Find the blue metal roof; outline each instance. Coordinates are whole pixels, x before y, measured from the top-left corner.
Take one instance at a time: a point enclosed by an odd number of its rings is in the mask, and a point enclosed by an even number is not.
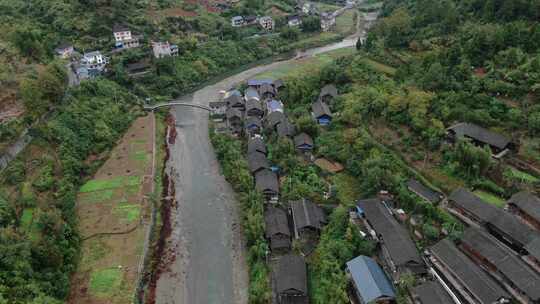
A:
[[[252,79],[248,80],[248,86],[259,86],[263,84],[273,84],[274,80],[272,79]]]
[[[267,106],[268,104],[268,108],[272,111],[283,110],[283,106],[281,102],[277,100],[273,99],[269,101],[268,100]]]
[[[364,303],[368,303],[381,297],[389,297],[394,298],[395,294],[394,289],[390,282],[381,268],[372,258],[365,256],[358,256],[346,264],[351,275],[355,286]]]

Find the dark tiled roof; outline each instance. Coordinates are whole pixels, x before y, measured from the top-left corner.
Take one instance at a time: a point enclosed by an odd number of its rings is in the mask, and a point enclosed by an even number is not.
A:
[[[279,137],[283,137],[287,136],[290,137],[294,136],[295,132],[295,126],[286,119],[277,125],[277,132]]]
[[[526,249],[528,253],[538,261],[540,261],[540,238],[536,238],[525,246],[525,251]]]
[[[286,118],[285,114],[279,111],[277,111],[270,113],[266,118],[266,126],[270,128],[273,128],[277,125],[285,120],[286,120]]]
[[[438,282],[428,281],[420,285],[413,288],[413,294],[417,297],[421,304],[454,304],[454,302],[449,295]]]
[[[260,137],[254,137],[249,139],[248,140],[248,154],[251,154],[255,152],[258,152],[266,155],[267,151],[266,146],[264,140]]]
[[[304,258],[298,255],[289,254],[281,257],[277,262],[275,270],[276,292],[280,294],[289,290],[294,290],[307,295],[307,267]]]
[[[272,84],[264,83],[266,84],[262,84],[259,88],[259,93],[261,96],[265,94],[265,93],[269,93],[274,94],[276,93],[274,87],[273,88]]]
[[[296,201],[291,201],[290,204],[292,212],[294,225],[298,231],[299,230],[308,227],[320,230],[326,222],[326,218],[324,212],[320,207],[306,199]]]
[[[262,102],[256,99],[252,98],[251,98],[246,101],[246,113],[250,112],[263,113],[264,113],[264,107]]]
[[[274,86],[276,89],[280,89],[278,88],[284,87],[284,83],[283,80],[279,79],[278,79],[274,81]]]
[[[442,194],[438,192],[432,190],[414,179],[410,179],[407,183],[407,187],[418,195],[432,203],[436,203],[440,201],[442,197]]]
[[[461,208],[469,212],[480,219],[488,225],[495,228],[510,237],[521,246],[523,246],[529,242],[537,233],[522,222],[515,216],[482,200],[478,197],[464,188],[461,188],[454,191],[449,197],[449,199]]]
[[[251,117],[253,116],[246,118],[244,126],[247,128],[251,126],[257,126],[257,127],[261,128],[262,126],[261,120],[257,117]]]
[[[279,193],[279,188],[278,179],[276,173],[273,172],[267,169],[259,171],[255,174],[256,188],[257,190],[262,191],[272,191],[276,193]]]
[[[446,270],[451,272],[459,280],[460,284],[470,292],[480,303],[487,304],[493,303],[502,298],[509,298],[508,294],[492,279],[478,266],[474,263],[460,251],[458,250],[452,242],[447,239],[443,239],[431,248],[433,255],[445,266]]]
[[[395,293],[392,285],[381,268],[373,259],[366,256],[359,256],[346,263],[348,270],[352,277],[352,280],[359,295],[362,299],[364,303],[372,303],[372,301],[385,297],[390,298],[395,298]]]
[[[112,29],[114,33],[119,32],[129,31],[129,29],[126,25],[122,24],[117,24],[119,23],[115,24],[114,24]]]
[[[277,207],[270,206],[264,213],[265,219],[265,228],[266,226],[265,233],[266,237],[269,238],[277,234],[282,234],[287,236],[291,236],[291,234],[288,223],[287,212],[281,208]]]
[[[411,262],[416,264],[423,265],[423,262],[415,246],[406,229],[398,223],[395,219],[381,202],[379,199],[358,200],[358,205],[363,211],[368,221],[374,228],[378,235],[381,235],[384,243],[388,250],[393,262],[399,266],[405,266]]]
[[[257,152],[254,152],[247,155],[248,165],[251,173],[264,169],[268,169],[270,166],[268,161],[265,155],[261,153]]]
[[[312,110],[316,118],[326,115],[331,117],[333,115],[332,114],[327,104],[321,101],[322,100],[318,100],[312,104]]]
[[[536,220],[540,222],[540,198],[528,192],[523,191],[515,194],[508,200],[508,203],[516,205],[518,207],[530,216]]]
[[[236,108],[228,108],[226,112],[226,115],[227,119],[236,118],[242,119],[242,114],[240,110]]]
[[[486,222],[494,216],[498,214],[500,210],[496,207],[490,204],[485,202],[471,192],[463,188],[459,188],[452,192],[448,198],[448,200],[453,202],[456,205],[470,213],[474,215],[483,221]]]
[[[458,138],[463,136],[471,138],[483,143],[485,143],[503,150],[510,142],[510,139],[500,134],[496,133],[484,128],[474,124],[470,123],[459,123],[447,129],[454,132]]]
[[[294,143],[295,147],[298,147],[302,145],[308,145],[313,147],[313,141],[311,137],[305,133],[300,133],[294,137]]]
[[[335,97],[338,95],[337,88],[332,84],[327,84],[329,85],[325,85],[321,90],[320,95],[322,97],[328,95],[334,97]]]
[[[512,252],[501,244],[487,233],[475,228],[469,227],[464,233],[461,242],[468,247],[473,249],[477,253],[487,260],[493,265],[508,279],[519,289],[525,293],[529,297],[535,301],[540,300],[540,276],[531,269],[519,258]]]
[[[235,106],[239,105],[241,106],[245,105],[245,101],[244,100],[240,95],[236,94],[232,94],[223,100],[226,101],[229,106]]]

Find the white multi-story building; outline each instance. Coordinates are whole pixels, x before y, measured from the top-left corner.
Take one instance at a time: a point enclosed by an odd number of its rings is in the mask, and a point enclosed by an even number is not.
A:
[[[100,51],[91,51],[93,52],[85,53],[83,56],[81,60],[81,64],[85,66],[88,69],[94,70],[98,70],[100,71],[104,69],[104,68],[107,63],[107,61],[106,57],[102,55]]]
[[[275,26],[274,20],[269,16],[263,16],[258,19],[258,21],[261,27],[266,30],[270,31],[274,29],[274,24]]]
[[[152,42],[152,46],[153,52],[155,58],[161,58],[171,56],[177,56],[178,54],[178,46],[173,44],[171,44],[167,41],[163,42]]]
[[[115,46],[118,48],[131,48],[138,47],[139,45],[139,41],[138,37],[133,36],[131,30],[125,26],[119,24],[115,24],[113,27],[113,35],[115,39]]]

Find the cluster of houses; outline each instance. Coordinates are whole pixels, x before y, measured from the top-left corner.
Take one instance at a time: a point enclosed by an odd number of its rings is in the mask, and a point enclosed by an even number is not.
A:
[[[73,45],[67,43],[63,43],[54,49],[57,56],[63,59],[72,59],[73,62],[71,66],[76,75],[79,80],[93,78],[105,72],[109,59],[99,50],[84,52],[81,54],[76,51]],[[114,39],[114,47],[111,53],[117,53],[127,49],[136,48],[140,47],[141,36],[133,33],[127,26],[119,24],[115,24],[112,29],[112,35]],[[165,57],[178,55],[178,46],[171,44],[167,41],[161,42],[151,42],[154,57],[158,59]],[[132,64],[127,66],[128,71],[132,75],[148,68],[148,64],[143,61],[141,62]]]
[[[280,200],[279,168],[272,165],[268,158],[268,153],[264,138],[265,134],[274,133],[281,138],[287,138],[293,142],[297,152],[305,156],[309,155],[314,146],[312,137],[305,133],[297,133],[295,126],[284,113],[284,106],[278,95],[279,90],[285,86],[280,80],[262,79],[264,80],[249,80],[243,93],[236,89],[225,92],[221,101],[211,102],[210,106],[213,110],[213,118],[222,117],[225,121],[227,131],[238,136],[244,136],[247,140],[247,157],[248,167],[255,180],[255,188],[263,194],[266,202],[264,211],[265,229],[265,236],[268,241],[271,253],[270,263],[272,271],[272,285],[277,303],[308,303],[307,266],[304,256],[309,255],[316,246],[321,230],[326,223],[326,216],[321,207],[307,199],[284,202]],[[334,86],[327,86],[312,107],[318,110],[313,113],[315,119],[325,126],[331,122],[331,115],[325,102],[329,102],[338,93]],[[295,239],[300,245],[301,256],[292,252],[292,243]],[[324,108],[321,113],[319,107]]]
[[[231,18],[231,25],[234,27],[241,27],[258,25],[263,29],[267,31],[272,31],[275,26],[275,22],[271,16],[255,16],[250,15],[246,16],[235,16]]]
[[[359,201],[354,212],[367,236],[376,241],[378,250],[376,260],[369,257],[360,256],[348,262],[346,266],[354,293],[359,303],[395,303],[396,295],[394,284],[405,274],[411,274],[420,279],[420,284],[408,291],[414,302],[420,304],[443,303],[495,304],[510,303],[536,304],[540,301],[540,198],[528,192],[520,192],[512,196],[504,209],[496,207],[486,202],[467,190],[462,188],[456,190],[446,199],[439,193],[428,188],[415,180],[410,180],[407,184],[408,188],[425,200],[434,204],[439,202],[468,226],[459,240],[443,239],[420,254],[406,228],[400,224],[403,215],[387,193],[383,193],[378,197]]]

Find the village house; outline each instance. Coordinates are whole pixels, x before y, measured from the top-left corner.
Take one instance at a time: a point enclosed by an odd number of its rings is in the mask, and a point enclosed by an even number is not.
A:
[[[171,44],[167,41],[163,42],[152,42],[152,46],[154,57],[158,59],[171,56],[178,56],[179,52],[178,46],[174,44]]]
[[[495,304],[509,303],[510,298],[509,294],[505,291],[490,277],[478,266],[474,263],[463,253],[448,239],[443,239],[429,249],[430,254],[429,259],[433,266],[437,271],[453,288],[456,291],[469,303],[476,303]]]
[[[261,134],[263,129],[262,127],[262,123],[260,118],[252,116],[248,116],[245,120],[244,124],[244,128],[246,132],[246,134],[248,134],[252,136],[255,134]]]
[[[244,92],[244,97],[246,101],[250,99],[252,99],[261,100],[260,95],[257,88],[252,87],[248,87]]]
[[[242,121],[243,117],[242,113],[238,108],[230,107],[229,107],[226,112],[227,123],[229,128],[232,133],[240,134],[242,130]]]
[[[225,116],[227,109],[227,103],[224,101],[215,101],[213,102],[209,102],[209,106],[211,109],[211,117],[215,119],[220,119],[225,118]]]
[[[276,127],[277,131],[278,137],[287,137],[292,138],[296,133],[296,129],[294,125],[286,118],[280,123],[276,125],[278,126]]]
[[[303,239],[310,240],[317,239],[323,227],[327,222],[326,217],[322,209],[318,206],[310,201],[305,199],[302,199],[298,201],[291,201],[290,204],[291,211],[294,227],[294,234],[296,239]]]
[[[261,153],[257,152],[251,152],[253,153],[248,153],[247,158],[248,166],[251,174],[255,174],[260,171],[267,169],[270,169],[270,165],[265,155]]]
[[[267,149],[264,141],[262,137],[258,136],[254,137],[252,137],[248,139],[248,154],[259,153],[265,156],[267,156]]]
[[[320,16],[320,22],[321,30],[325,32],[330,31],[332,28],[336,23],[336,19],[334,14],[333,13],[329,13],[323,12]]]
[[[242,111],[245,109],[245,101],[240,92],[236,90],[235,90],[228,92],[223,100],[226,102],[228,107],[232,108],[236,108]]]
[[[308,296],[307,273],[307,266],[303,257],[298,255],[289,254],[280,257],[277,262],[273,272],[274,274],[273,279],[275,283],[275,289],[277,296],[278,304],[309,304]]]
[[[142,60],[137,62],[126,64],[126,72],[130,75],[128,76],[134,77],[142,75],[148,73],[151,66],[148,61],[144,60]]]
[[[478,225],[484,226],[491,233],[516,251],[521,253],[525,253],[524,247],[536,238],[540,238],[540,234],[522,222],[515,216],[482,200],[474,194],[463,188],[459,188],[450,194],[448,198],[448,206],[451,212],[467,223],[472,221]]]
[[[510,139],[500,134],[491,131],[471,123],[459,123],[452,126],[447,129],[447,135],[450,140],[454,142],[461,138],[466,138],[472,140],[473,143],[480,146],[487,145],[490,147],[495,158],[499,158],[505,155],[510,150],[515,148],[515,146]]]
[[[490,273],[507,286],[509,286],[523,297],[527,300],[521,300],[522,303],[540,303],[540,275],[530,268],[518,257],[507,248],[501,244],[493,237],[477,228],[470,227],[465,231],[461,240],[461,246],[468,255]]]
[[[291,15],[287,17],[287,23],[289,27],[297,27],[301,25],[301,20],[300,16],[296,15]]]
[[[265,124],[266,128],[273,130],[275,130],[278,125],[284,121],[288,120],[287,119],[284,113],[280,111],[274,111],[276,112],[272,112],[266,116],[265,120]]]
[[[536,238],[524,247],[528,254],[527,259],[530,265],[534,268],[539,272],[540,272],[540,238]]]
[[[276,91],[272,84],[264,83],[266,84],[262,84],[258,89],[258,91],[263,100],[264,100],[277,97],[276,96]]]
[[[305,133],[300,133],[294,137],[294,145],[296,149],[304,153],[308,152],[312,150],[313,150],[314,145],[313,144],[313,140],[310,136]]]
[[[277,202],[279,194],[279,184],[277,174],[270,170],[266,169],[258,171],[255,175],[255,185],[257,190],[262,192],[266,199],[270,201],[274,201]]]
[[[100,51],[93,51],[84,54],[81,60],[81,64],[85,65],[88,69],[93,69],[101,71],[106,67],[107,61],[106,57],[102,55]]]
[[[231,18],[231,25],[234,27],[240,27],[244,25],[244,18],[241,16],[235,16]]]
[[[273,80],[273,85],[277,92],[279,92],[279,90],[285,87],[285,85],[283,81],[284,80],[278,79],[274,81]]]
[[[411,293],[414,300],[415,304],[454,304],[454,302],[450,296],[439,283],[432,281],[426,281],[426,282],[413,288],[412,289]]]
[[[426,201],[432,204],[436,204],[440,201],[442,200],[443,196],[442,194],[427,187],[418,181],[414,179],[409,179],[407,182],[407,188],[412,192]]]
[[[73,45],[67,43],[63,43],[61,44],[55,48],[55,52],[57,55],[58,56],[63,59],[66,59],[70,58],[74,51],[74,49]]]
[[[244,25],[248,26],[257,24],[258,19],[257,16],[250,15],[248,16],[244,16]]]
[[[386,206],[386,203],[379,198],[372,198],[358,201],[357,208],[360,218],[364,220],[364,224],[369,230],[374,232],[380,245],[382,254],[393,275],[398,279],[403,273],[426,274],[426,269],[413,241],[404,227],[400,225]]]
[[[134,36],[131,31],[127,26],[120,24],[115,24],[113,27],[113,34],[115,41],[115,47],[118,49],[125,49],[139,47],[139,41],[138,37]]]
[[[258,99],[254,98],[249,98],[251,99],[247,99],[245,106],[245,111],[247,116],[258,117],[259,119],[263,117],[265,113],[265,108],[263,104],[263,101],[259,101]]]
[[[267,100],[266,105],[267,103],[267,112],[270,113],[278,111],[278,112],[282,112],[284,111],[284,107],[282,102],[280,100],[274,99],[269,99],[271,100]]]
[[[314,118],[317,122],[320,125],[324,126],[329,125],[332,119],[332,114],[327,104],[325,103],[321,100],[318,100],[312,104],[312,114]]]
[[[264,17],[260,17],[258,21],[260,26],[265,30],[270,31],[272,31],[274,28],[275,24],[273,18],[270,16],[262,16]]]
[[[515,194],[508,200],[507,204],[509,209],[523,219],[537,230],[540,230],[540,197],[535,196],[531,193],[523,191]]]
[[[338,92],[336,87],[332,84],[328,84],[323,87],[319,95],[319,99],[324,103],[329,104],[338,96]]]
[[[268,206],[264,213],[265,223],[265,236],[269,243],[270,249],[273,253],[279,252],[284,253],[289,251],[291,247],[291,233],[288,220],[287,212],[280,207]]]
[[[394,288],[386,275],[376,261],[369,257],[365,256],[359,256],[346,263],[346,269],[348,276],[352,283],[357,300],[362,304],[372,303],[375,304],[386,304],[395,303],[396,294],[395,293]],[[435,302],[430,303],[434,304]]]

